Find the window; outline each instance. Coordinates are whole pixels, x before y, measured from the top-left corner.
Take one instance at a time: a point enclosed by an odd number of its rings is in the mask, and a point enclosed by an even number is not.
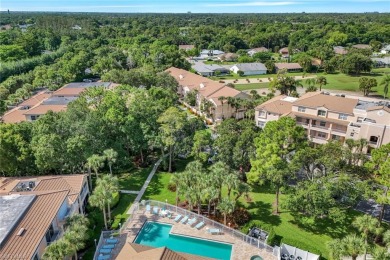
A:
[[[372,143],[376,143],[375,144],[377,143],[379,138],[377,137],[379,136],[371,136],[369,141]]]
[[[54,234],[54,229],[52,224],[51,224],[47,232],[46,231],[46,235],[45,235],[47,243],[50,243],[52,238]]]
[[[326,136],[326,133],[318,132],[317,136],[320,138],[324,138],[325,140]]]
[[[326,114],[326,111],[322,110],[318,110],[318,116],[324,116],[325,118]]]
[[[315,126],[316,124],[316,120],[312,120],[312,126]]]
[[[332,140],[340,140],[340,136],[334,135],[332,135]]]
[[[320,121],[320,125],[321,127],[325,127],[326,126],[326,122],[324,121]]]
[[[309,124],[310,123],[310,119],[306,119],[306,123]]]
[[[303,107],[299,106],[298,108],[298,112],[305,112],[305,107]]]
[[[339,119],[343,120],[347,120],[347,116],[348,118],[347,114],[339,114]]]
[[[264,111],[259,111],[259,117],[265,117],[266,116],[266,112]]]
[[[31,118],[32,121],[36,120],[38,118],[34,115],[32,115]]]
[[[264,127],[266,123],[262,121],[258,121],[257,125],[259,126],[257,127],[263,128]]]

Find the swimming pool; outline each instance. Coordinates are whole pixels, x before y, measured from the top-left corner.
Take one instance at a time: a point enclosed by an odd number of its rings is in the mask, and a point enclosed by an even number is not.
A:
[[[160,247],[165,246],[170,249],[174,251],[198,255],[213,258],[224,260],[229,260],[231,255],[232,245],[194,238],[180,235],[170,234],[170,232],[172,225],[165,224],[153,222],[147,222],[145,224],[135,240],[135,244],[136,243],[153,247]]]

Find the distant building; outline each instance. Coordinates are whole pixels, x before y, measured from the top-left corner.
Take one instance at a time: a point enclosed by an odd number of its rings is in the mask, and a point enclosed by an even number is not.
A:
[[[188,51],[193,49],[196,47],[193,45],[180,45],[178,46],[179,50],[183,50]]]
[[[220,55],[224,54],[225,52],[218,50],[211,50],[203,49],[200,53],[200,57],[205,59],[210,58],[214,58],[212,57],[216,58]]]
[[[68,104],[78,98],[82,92],[88,88],[102,86],[106,89],[111,89],[118,85],[110,82],[76,82],[74,83],[70,83],[53,92],[46,90],[41,91],[35,95],[19,104],[5,113],[0,119],[5,123],[16,123],[24,121],[34,121],[49,111],[58,112],[66,110]]]
[[[277,72],[284,69],[288,71],[286,72],[298,72],[302,71],[302,68],[299,63],[275,63],[276,72]]]
[[[80,30],[83,28],[78,25],[75,25],[71,28],[74,30]]]
[[[242,64],[237,64],[231,67],[230,70],[237,74],[240,70],[241,71],[245,74],[243,75],[258,75],[265,74],[267,73],[267,69],[263,63],[240,63]]]
[[[211,117],[207,117],[214,122],[233,117],[237,119],[243,118],[246,110],[245,108],[236,109],[229,105],[227,101],[228,98],[238,98],[245,99],[250,98],[248,94],[227,86],[226,85],[187,71],[182,69],[171,67],[165,71],[175,78],[179,85],[178,92],[179,98],[183,101],[188,94],[193,91],[197,92],[195,107],[191,107],[195,112],[201,115],[205,115],[202,111],[203,104],[209,101],[212,105],[211,109]]]
[[[352,45],[353,48],[362,49],[372,49],[372,47],[370,45],[366,44],[355,44],[357,45]]]
[[[346,47],[338,46],[334,46],[333,49],[335,54],[340,55],[344,55],[348,53],[348,51],[344,48]]]
[[[381,49],[380,53],[381,52],[383,54],[389,54],[390,52],[390,44],[385,46]]]
[[[238,59],[238,55],[234,53],[224,53],[226,54],[222,54],[218,56],[218,60],[223,61],[236,61]]]
[[[371,58],[374,63],[374,66],[377,67],[390,67],[390,57],[385,57],[383,58]]]
[[[285,116],[289,116],[295,119],[298,124],[303,126],[307,131],[308,138],[314,143],[323,144],[331,140],[338,140],[342,142],[349,138],[357,140],[363,138],[369,142],[369,147],[367,151],[369,153],[372,148],[377,148],[390,142],[390,102],[370,102],[354,99],[322,94],[318,92],[309,92],[298,98],[289,97],[282,95],[274,98],[256,107],[255,112],[256,126],[263,127],[270,121],[277,120],[281,117]]]
[[[226,74],[230,73],[229,69],[226,68],[222,66],[215,64],[206,64],[202,62],[195,62],[195,63],[192,67],[199,75],[207,77],[215,75],[217,71],[221,74]]]
[[[289,58],[289,52],[288,47],[285,47],[279,50],[280,55],[281,53],[282,58]]]
[[[90,193],[86,175],[78,175],[43,176],[12,178],[0,178],[0,208],[1,212],[0,225],[0,256],[8,256],[20,259],[41,259],[45,249],[49,245],[63,236],[66,219],[76,213],[84,214],[89,194]]]
[[[258,47],[260,48],[255,48],[250,50],[247,52],[250,57],[251,55],[251,57],[255,54],[259,52],[269,52],[269,50],[267,48],[263,47]]]

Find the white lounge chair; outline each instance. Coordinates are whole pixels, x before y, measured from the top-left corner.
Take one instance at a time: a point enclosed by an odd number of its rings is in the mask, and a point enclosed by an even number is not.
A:
[[[187,223],[187,224],[191,226],[197,222],[197,218],[193,217],[195,218],[190,219]]]
[[[176,222],[180,222],[178,221],[182,218],[182,214],[181,216],[180,214],[176,216],[174,220]]]
[[[207,232],[214,235],[219,234],[221,234],[222,233],[220,229],[212,228],[214,229],[210,229],[206,230],[209,231]]]
[[[197,230],[198,228],[198,230],[202,228],[205,224],[204,222],[202,222],[198,223],[195,227]]]
[[[180,221],[183,225],[184,224],[187,222],[188,218],[188,216],[184,216],[184,218]]]

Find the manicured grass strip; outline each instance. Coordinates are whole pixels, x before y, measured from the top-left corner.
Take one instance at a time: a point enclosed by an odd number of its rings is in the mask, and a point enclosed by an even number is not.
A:
[[[138,168],[133,170],[129,172],[122,173],[118,176],[120,188],[122,190],[140,190],[142,187],[149,174],[152,169],[152,167],[147,167],[149,168]]]

